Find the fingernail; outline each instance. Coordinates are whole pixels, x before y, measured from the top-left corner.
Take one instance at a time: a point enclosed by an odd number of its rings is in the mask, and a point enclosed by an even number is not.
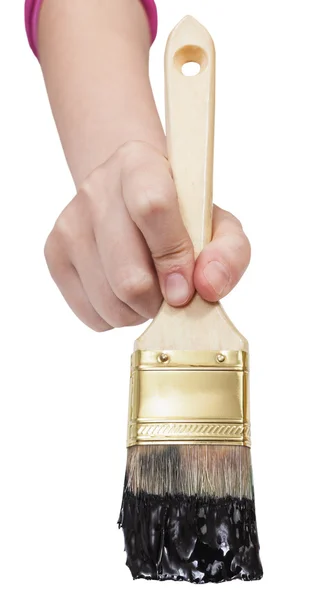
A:
[[[207,264],[204,270],[205,277],[214,290],[218,296],[221,296],[229,282],[230,277],[228,272],[222,264],[216,261],[212,261]]]
[[[180,305],[184,303],[188,300],[189,295],[190,291],[188,283],[185,278],[181,274],[177,273],[171,273],[166,279],[165,289],[166,299],[169,304],[176,305]]]

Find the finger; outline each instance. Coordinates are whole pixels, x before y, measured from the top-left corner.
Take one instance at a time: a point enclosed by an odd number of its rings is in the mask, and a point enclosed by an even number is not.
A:
[[[80,190],[76,196],[59,217],[56,224],[56,230],[64,242],[68,256],[78,274],[87,297],[97,313],[112,327],[120,327],[139,324],[145,320],[115,296],[108,282],[100,260],[91,223],[91,205],[84,191]],[[96,190],[94,188],[94,199]]]
[[[175,186],[171,174],[168,161],[151,147],[146,145],[148,150],[141,154],[141,145],[123,161],[122,182],[123,198],[132,219],[142,233],[150,250],[158,276],[162,293],[168,303],[174,306],[180,306],[186,304],[194,293],[193,279],[194,263],[194,255],[192,243],[186,230],[181,216]]]
[[[72,259],[87,296],[91,304],[99,315],[110,325],[115,328],[142,324],[147,319],[138,314],[118,298],[111,288],[103,270],[94,237],[91,236],[91,240],[84,236],[84,242],[81,242],[75,246],[75,250],[72,255]]]
[[[197,259],[194,275],[194,283],[197,291],[207,301],[214,302],[227,295],[239,281],[248,266],[250,259],[250,244],[246,236],[238,219],[228,212],[214,205],[213,224],[213,239],[204,249]]]
[[[156,316],[162,301],[162,296],[156,272],[146,243],[140,231],[132,221],[122,199],[121,182],[117,174],[119,168],[116,157],[106,163],[85,182],[82,191],[90,206],[90,211],[92,216],[94,233],[97,250],[102,267],[109,285],[115,295],[125,305],[145,320]]]
[[[67,303],[72,310],[81,321],[96,332],[102,332],[112,328],[95,310],[89,300],[84,290],[79,277],[62,246],[57,239],[56,234],[52,232],[48,238],[45,247],[45,257],[51,275]]]

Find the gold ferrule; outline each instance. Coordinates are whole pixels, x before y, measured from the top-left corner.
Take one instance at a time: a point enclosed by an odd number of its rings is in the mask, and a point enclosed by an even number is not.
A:
[[[217,444],[250,446],[248,363],[248,353],[243,351],[201,352],[189,352],[161,350],[159,352],[151,351],[137,351],[132,355],[131,368],[129,414],[127,446],[154,444]]]

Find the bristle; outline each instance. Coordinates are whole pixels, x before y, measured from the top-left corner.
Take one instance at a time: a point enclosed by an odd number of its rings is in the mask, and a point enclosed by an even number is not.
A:
[[[122,507],[118,526],[123,528],[128,565],[134,578],[180,580],[199,583],[228,581],[234,579],[249,580],[260,579],[263,573],[259,555],[259,546],[256,523],[250,451],[247,447],[210,445],[148,445],[129,448]]]
[[[188,445],[157,445],[135,446],[128,449],[128,454],[125,489],[135,494],[142,492],[150,494],[163,496],[167,494],[175,495],[182,494],[189,496],[197,495],[201,497],[209,496],[221,498],[228,496],[253,499],[253,488],[250,450],[246,447],[240,446],[198,445]]]

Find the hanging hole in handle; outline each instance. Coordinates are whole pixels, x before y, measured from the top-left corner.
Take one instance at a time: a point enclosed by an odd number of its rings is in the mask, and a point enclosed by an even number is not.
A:
[[[174,63],[177,68],[183,75],[188,76],[196,76],[200,73],[206,68],[208,60],[206,52],[202,48],[198,46],[190,45],[186,45],[179,49],[175,54],[174,59]]]
[[[195,76],[199,74],[201,69],[200,64],[196,62],[191,61],[183,64],[181,70],[182,74],[186,76]]]

